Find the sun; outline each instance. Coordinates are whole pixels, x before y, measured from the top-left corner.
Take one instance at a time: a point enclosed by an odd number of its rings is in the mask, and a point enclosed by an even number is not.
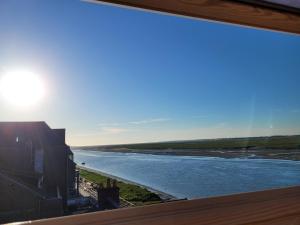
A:
[[[32,72],[23,70],[16,70],[14,71],[10,71],[5,73],[0,79],[0,92],[3,98],[8,102],[13,105],[23,107],[27,107],[32,106],[36,104],[43,98],[45,93],[45,89],[44,84],[38,75]]]

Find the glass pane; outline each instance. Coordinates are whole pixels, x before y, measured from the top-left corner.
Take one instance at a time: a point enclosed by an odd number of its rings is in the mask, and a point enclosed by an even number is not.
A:
[[[300,185],[300,40],[299,36],[157,14],[77,1],[0,0],[0,121],[0,164],[0,223],[21,221],[125,207],[133,207],[185,199],[194,199],[279,188]],[[267,1],[272,3],[281,3],[298,8],[298,1]]]

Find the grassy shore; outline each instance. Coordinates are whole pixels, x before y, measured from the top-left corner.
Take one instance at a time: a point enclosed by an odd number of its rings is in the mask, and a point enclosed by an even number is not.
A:
[[[138,206],[139,205],[145,205],[150,204],[161,203],[162,201],[158,194],[152,192],[144,188],[137,185],[126,183],[121,181],[117,181],[117,184],[120,189],[120,197]],[[79,167],[80,175],[80,176],[94,183],[101,184],[99,183],[105,184],[108,177],[102,175],[98,173],[93,172],[80,168]]]

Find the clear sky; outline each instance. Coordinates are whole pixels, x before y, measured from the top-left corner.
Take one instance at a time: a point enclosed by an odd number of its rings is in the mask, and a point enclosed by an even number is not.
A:
[[[10,70],[21,69],[34,72],[45,84],[45,94],[38,104],[25,108],[16,107],[0,97],[0,121],[46,121],[52,128],[67,128],[67,142],[71,145],[87,145],[125,143],[171,140],[287,134],[300,134],[300,36],[252,29],[203,21],[126,9],[78,1],[56,0],[47,1],[33,0],[0,0],[0,76]]]

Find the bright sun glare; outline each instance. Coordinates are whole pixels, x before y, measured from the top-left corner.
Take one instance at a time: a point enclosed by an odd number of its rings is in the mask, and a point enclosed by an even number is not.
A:
[[[41,79],[35,74],[29,71],[19,70],[11,71],[4,74],[0,79],[0,92],[4,99],[10,103],[16,106],[26,107],[35,105],[37,103],[44,97],[45,91],[44,85]]]

